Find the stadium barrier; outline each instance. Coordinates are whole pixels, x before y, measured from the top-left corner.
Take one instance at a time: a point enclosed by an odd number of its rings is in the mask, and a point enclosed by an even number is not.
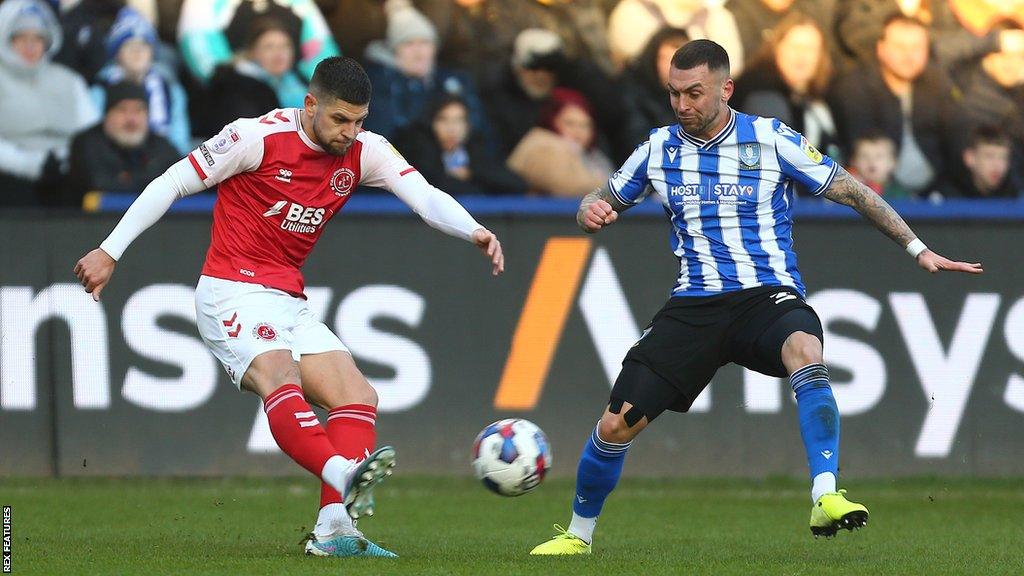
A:
[[[641,208],[604,233],[587,237],[576,230],[569,205],[550,207],[557,215],[482,210],[481,220],[501,236],[508,258],[506,275],[495,279],[474,249],[384,207],[373,211],[354,202],[352,211],[329,226],[305,268],[310,305],[346,342],[380,394],[379,440],[397,446],[403,470],[468,475],[470,442],[484,425],[500,417],[526,417],[544,428],[553,446],[556,474],[572,474],[581,445],[599,416],[623,354],[667,296],[678,264],[667,249],[668,227],[654,208]],[[0,475],[163,475],[298,474],[302,471],[277,451],[255,396],[237,392],[194,328],[193,290],[209,238],[209,215],[170,216],[141,237],[126,254],[99,305],[83,292],[70,271],[78,257],[103,239],[118,217],[110,213],[88,217],[0,213],[7,239],[0,247]],[[826,326],[825,352],[842,414],[842,462],[845,475],[1024,475],[1024,309],[1020,250],[1024,237],[1020,222],[999,217],[937,222],[922,214],[914,226],[928,244],[948,255],[984,262],[984,276],[928,275],[870,226],[837,211],[838,217],[801,218],[794,231],[810,301]],[[727,366],[687,415],[664,414],[631,449],[630,472],[664,475],[804,475],[805,467],[792,395],[786,382]]]

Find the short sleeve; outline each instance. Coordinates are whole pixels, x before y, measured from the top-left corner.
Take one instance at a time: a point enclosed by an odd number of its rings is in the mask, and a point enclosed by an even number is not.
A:
[[[787,177],[805,186],[814,195],[820,195],[829,187],[838,171],[838,165],[829,157],[823,154],[810,144],[806,138],[778,120],[773,120],[773,133],[775,137],[775,147],[782,173]]]
[[[224,127],[220,133],[203,143],[188,155],[188,159],[206,187],[214,186],[232,176],[257,169],[262,161],[264,150],[263,134],[251,126],[252,120],[239,120]]]
[[[636,204],[643,196],[648,187],[648,166],[650,154],[650,142],[646,141],[637,147],[625,162],[608,180],[608,185],[611,192],[616,199],[623,204],[629,206]]]
[[[360,160],[361,178],[359,184],[366,186],[384,188],[392,191],[396,182],[401,178],[416,171],[390,142],[382,136],[372,132],[364,132],[359,136],[363,144]]]

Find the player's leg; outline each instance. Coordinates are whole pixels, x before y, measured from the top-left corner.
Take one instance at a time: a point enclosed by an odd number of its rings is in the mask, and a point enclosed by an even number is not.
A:
[[[867,522],[867,510],[862,505],[850,502],[837,490],[839,458],[840,414],[830,385],[828,369],[823,362],[822,331],[819,318],[806,304],[793,308],[774,321],[756,341],[755,348],[762,356],[776,356],[775,367],[764,371],[777,373],[780,368],[788,376],[796,398],[800,430],[808,462],[811,481],[811,499],[814,504],[811,520],[811,529],[815,534],[833,535],[838,528],[859,528]]]
[[[531,555],[570,555],[590,553],[596,524],[605,502],[616,486],[622,471],[626,454],[634,438],[667,408],[680,405],[680,393],[677,388],[657,375],[646,365],[627,359],[617,379],[607,408],[585,443],[578,463],[576,487],[572,503],[572,518],[568,528],[564,530],[555,525],[560,534],[531,550]]]
[[[811,497],[814,502],[823,494],[836,491],[838,474],[840,419],[837,405],[830,386],[828,369],[823,363],[822,344],[816,335],[797,329],[785,337],[781,352],[781,360],[789,376],[791,386],[797,402],[799,425],[812,481]],[[804,317],[804,322],[814,322],[813,315],[804,310],[796,310],[779,320],[779,325],[791,325],[785,331],[795,329],[800,317]]]
[[[241,388],[258,394],[262,399],[272,435],[282,451],[304,468],[339,490],[344,491],[353,463],[338,454],[316,416],[304,398],[298,364],[294,361],[290,350],[271,350],[262,353],[253,358],[241,379]]]
[[[298,357],[305,395],[312,402],[328,411],[326,429],[328,437],[340,454],[349,459],[361,461],[358,470],[346,491],[342,493],[325,483],[321,487],[321,502],[312,537],[307,543],[306,552],[313,555],[333,555],[339,528],[354,519],[374,515],[374,487],[391,473],[395,463],[395,451],[390,445],[374,450],[377,394],[356,366],[346,346],[304,306],[297,314],[298,321],[294,331],[294,350]]]
[[[196,319],[200,334],[212,352],[224,366],[236,387],[254,392],[262,398],[272,434],[280,448],[296,462],[326,482],[343,491],[359,473],[359,466],[337,453],[303,395],[301,375],[291,349],[292,345],[295,310],[305,302],[279,291],[252,284],[222,280],[203,276],[196,288]],[[359,556],[392,556],[364,539],[351,522],[346,527],[348,540],[338,543],[334,555]]]
[[[591,542],[597,519],[607,498],[614,489],[620,477],[627,452],[633,440],[655,418],[679,397],[678,391],[643,364],[628,360],[623,365],[612,392],[609,403],[599,422],[585,443],[578,463],[576,488],[572,505],[573,513],[568,532],[587,543]]]
[[[293,382],[302,382],[299,367],[293,359],[291,351],[275,351],[262,354],[253,360],[242,379],[242,387],[262,396],[272,434],[282,450],[301,465],[320,477],[322,481],[340,493],[355,493],[359,486],[380,481],[373,471],[386,469],[385,462],[393,462],[393,453],[381,455],[376,454],[360,464],[339,455],[303,395],[303,388]],[[307,542],[306,554],[322,556],[364,556],[395,557],[392,553],[363,538],[344,509],[332,520],[330,533],[312,536]]]
[[[333,350],[314,354],[303,354],[299,362],[307,398],[328,411],[327,434],[339,453],[347,458],[358,460],[368,457],[374,450],[376,439],[375,425],[377,398],[376,392],[356,366],[348,351]],[[328,485],[324,484],[321,491],[321,504],[317,527],[314,531],[328,531],[335,515],[344,513],[356,518],[374,515],[372,485],[357,489],[347,495],[347,501],[343,500],[340,494]],[[384,468],[371,470],[372,476],[381,478],[390,474],[394,461],[393,455],[378,455]]]

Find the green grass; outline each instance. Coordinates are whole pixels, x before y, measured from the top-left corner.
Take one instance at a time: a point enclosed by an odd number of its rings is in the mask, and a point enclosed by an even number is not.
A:
[[[318,494],[316,484],[302,479],[234,479],[142,480],[136,479],[0,480],[0,503],[13,506],[13,574],[303,574],[416,574],[645,576],[655,574],[782,574],[947,575],[1024,573],[1024,488],[1020,480],[958,480],[932,479],[850,482],[851,498],[865,502],[873,514],[867,529],[815,541],[806,526],[810,502],[803,481],[781,479],[762,481],[625,479],[607,506],[599,526],[592,558],[530,558],[528,549],[550,536],[552,522],[566,523],[571,484],[567,479],[552,480],[528,496],[509,500],[492,495],[467,478],[397,477],[380,487],[377,516],[360,523],[367,535],[402,555],[397,561],[304,558],[298,542],[313,520]]]

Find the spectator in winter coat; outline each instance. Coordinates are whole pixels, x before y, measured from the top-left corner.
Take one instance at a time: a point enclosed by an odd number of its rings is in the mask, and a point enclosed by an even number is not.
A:
[[[89,96],[85,82],[72,70],[51,60],[60,48],[62,40],[61,30],[56,18],[48,6],[39,0],[5,0],[0,6],[0,118],[4,119],[0,126],[0,205],[37,205],[44,202],[55,192],[54,188],[61,175],[60,167],[66,161],[69,142],[75,133],[96,122],[98,115]]]
[[[97,110],[106,109],[104,101],[106,88],[126,80],[142,85],[147,91],[150,128],[157,134],[170,140],[182,155],[186,154],[192,149],[187,97],[174,72],[162,63],[153,60],[158,43],[155,30],[150,23],[131,7],[121,9],[107,39],[107,53],[110,59],[106,66],[96,75],[96,84],[91,91]]]

